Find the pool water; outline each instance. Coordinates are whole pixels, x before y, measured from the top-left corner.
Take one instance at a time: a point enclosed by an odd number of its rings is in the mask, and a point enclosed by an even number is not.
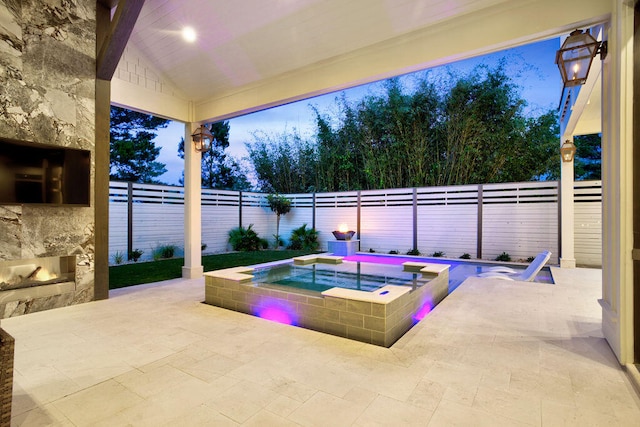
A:
[[[276,265],[265,268],[256,268],[252,273],[254,283],[285,286],[317,292],[322,292],[332,288],[337,287],[372,292],[388,284],[393,285],[407,285],[416,286],[421,275],[417,273],[405,272],[400,264],[395,266],[371,263],[346,261],[340,264],[325,264],[295,265],[291,263]]]
[[[498,264],[469,261],[434,258],[357,254],[343,258],[343,263],[334,265],[329,264],[294,265],[290,262],[262,268],[256,268],[253,273],[253,283],[290,287],[315,292],[322,292],[335,287],[366,291],[374,291],[388,284],[410,286],[415,287],[425,283],[419,280],[421,274],[403,271],[403,263],[409,261],[450,265],[449,274],[449,292],[453,291],[467,278],[487,271]],[[536,282],[554,284],[549,267],[544,267],[535,278]],[[513,265],[508,265],[515,270],[523,271],[527,266]]]
[[[348,256],[343,259],[345,261],[391,265],[402,265],[402,263],[411,261],[418,262],[425,262],[437,264],[445,264],[450,265],[449,273],[450,291],[458,287],[466,278],[490,271],[491,268],[498,266],[508,266],[519,273],[525,270],[528,265],[485,262],[473,260],[461,260],[438,258],[397,256],[378,254],[363,254],[359,253],[354,255]],[[546,265],[536,276],[533,282],[552,284],[554,283],[550,268]]]

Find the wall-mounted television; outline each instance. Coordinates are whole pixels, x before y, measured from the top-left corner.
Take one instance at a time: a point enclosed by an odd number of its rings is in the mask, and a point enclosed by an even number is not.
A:
[[[85,150],[19,141],[0,137],[0,205],[19,204],[38,204],[90,206],[90,184],[91,154],[89,150]]]

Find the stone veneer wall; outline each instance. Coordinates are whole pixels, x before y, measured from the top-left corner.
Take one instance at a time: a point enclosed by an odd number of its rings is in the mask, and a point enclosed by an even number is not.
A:
[[[94,189],[95,153],[96,11],[96,0],[67,0],[63,1],[31,0],[0,0],[0,137],[92,150],[91,188]],[[34,300],[13,301],[0,305],[0,318],[8,317],[90,301],[94,296],[94,195],[92,190],[91,207],[60,207],[29,205],[0,206],[0,260],[28,259],[36,257],[77,255],[75,291]]]

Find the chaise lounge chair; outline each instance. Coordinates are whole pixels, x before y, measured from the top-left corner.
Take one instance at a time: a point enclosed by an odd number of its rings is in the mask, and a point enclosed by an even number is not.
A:
[[[551,256],[551,252],[545,251],[537,255],[531,263],[523,272],[519,273],[517,271],[507,267],[496,267],[487,272],[479,274],[478,277],[520,281],[533,281],[537,274],[544,266]]]

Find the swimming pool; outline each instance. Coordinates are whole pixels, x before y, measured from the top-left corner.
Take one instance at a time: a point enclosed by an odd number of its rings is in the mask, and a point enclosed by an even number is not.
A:
[[[402,266],[408,262],[420,262],[432,264],[449,265],[449,292],[453,291],[467,278],[489,271],[496,263],[473,261],[456,260],[437,258],[395,256],[358,253],[342,258],[342,263],[335,265],[328,264],[298,265],[290,261],[279,262],[256,266],[252,272],[253,282],[259,285],[267,285],[290,287],[302,290],[321,292],[336,287],[366,291],[373,291],[387,284],[416,286],[421,276],[419,273],[406,271]],[[536,275],[535,282],[553,284],[553,279],[549,267],[545,267]],[[527,267],[517,264],[508,265],[516,271],[522,271]]]
[[[445,259],[366,254],[359,253],[348,257],[331,256],[322,254],[305,256],[279,262],[243,267],[237,267],[205,273],[205,303],[281,322],[386,347],[390,346],[428,313],[467,278],[487,270],[496,263],[471,262]],[[549,268],[536,279],[546,283],[553,283]],[[512,265],[523,270],[527,266]]]

